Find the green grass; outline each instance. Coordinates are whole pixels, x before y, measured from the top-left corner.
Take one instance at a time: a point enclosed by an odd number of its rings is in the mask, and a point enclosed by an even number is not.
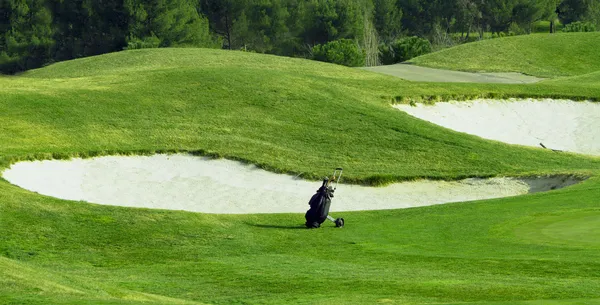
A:
[[[534,76],[551,78],[563,76],[575,76],[594,72],[600,70],[600,57],[595,50],[600,46],[600,33],[557,33],[553,34],[532,34],[494,39],[461,45],[456,47],[429,54],[408,61],[417,65],[454,70],[480,72],[520,72]]]
[[[550,21],[538,21],[533,24],[532,28],[532,32],[535,33],[550,33]],[[555,24],[555,31],[561,31],[564,27],[564,25],[558,21]]]
[[[600,256],[598,236],[600,179],[595,176],[580,185],[547,193],[484,201],[399,210],[338,213],[348,225],[343,229],[304,230],[302,214],[262,215],[219,215],[103,206],[56,199],[28,192],[0,179],[0,304],[198,304],[328,304],[332,303],[451,304],[598,304],[600,299]],[[13,77],[0,77],[0,169],[16,160],[124,153],[149,153],[165,151],[186,151],[253,162],[273,171],[298,173],[307,178],[317,178],[342,165],[350,182],[376,184],[425,177],[444,179],[478,176],[572,173],[596,176],[600,159],[503,144],[461,134],[413,118],[391,108],[389,103],[450,97],[505,96],[549,96],[600,99],[600,74],[591,74],[528,85],[453,84],[415,83],[360,70],[309,61],[246,53],[196,49],[135,50],[61,63]]]
[[[118,53],[58,64],[17,77],[0,80],[4,99],[0,131],[0,155],[10,159],[39,154],[68,156],[80,153],[176,151],[195,151],[249,161],[279,172],[303,173],[304,177],[318,179],[336,166],[351,168],[346,181],[373,183],[419,178],[452,179],[470,176],[523,175],[551,172],[561,173],[594,168],[598,162],[585,157],[557,154],[539,149],[513,147],[446,130],[411,117],[390,107],[392,100],[423,94],[507,94],[512,91],[527,95],[541,94],[542,88],[489,86],[416,84],[348,68],[302,60],[233,52],[206,50],[174,49]],[[554,94],[570,95],[558,87]]]

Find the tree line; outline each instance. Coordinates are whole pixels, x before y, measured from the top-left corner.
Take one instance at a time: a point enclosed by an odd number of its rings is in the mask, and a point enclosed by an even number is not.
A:
[[[156,47],[202,47],[232,49],[299,57],[312,57],[315,46],[341,40],[355,42],[359,50],[373,58],[368,64],[376,64],[383,45],[391,45],[402,37],[418,36],[434,42],[452,33],[460,33],[461,39],[467,40],[474,35],[482,37],[484,32],[503,33],[515,28],[530,32],[532,23],[542,20],[550,22],[550,32],[557,21],[567,24],[583,20],[597,25],[600,21],[600,0],[151,0],[0,0],[0,72],[13,73],[39,67],[53,62],[129,49]]]

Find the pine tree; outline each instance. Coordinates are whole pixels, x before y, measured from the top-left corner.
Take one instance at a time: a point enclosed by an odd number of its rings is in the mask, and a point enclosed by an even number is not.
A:
[[[246,10],[247,13],[242,16],[246,19],[245,24],[246,30],[243,36],[245,46],[262,53],[271,52],[285,39],[289,29],[286,24],[290,15],[282,0],[249,0]],[[244,20],[241,18],[237,22],[243,24]]]
[[[210,23],[210,29],[223,38],[223,47],[227,49],[236,49],[242,46],[243,40],[236,34],[248,31],[247,24],[247,16],[243,13],[247,5],[247,0],[201,0],[200,10],[207,16]]]
[[[401,24],[402,12],[397,5],[397,0],[373,0],[374,8],[374,15],[373,22],[376,30],[381,40],[387,43],[391,42],[399,36],[401,31]]]
[[[54,42],[53,38],[52,21],[52,17],[50,12],[43,0],[0,0],[0,16],[4,17],[0,21],[0,65],[0,70],[5,73],[13,73],[24,70],[39,67],[50,59],[50,50]]]

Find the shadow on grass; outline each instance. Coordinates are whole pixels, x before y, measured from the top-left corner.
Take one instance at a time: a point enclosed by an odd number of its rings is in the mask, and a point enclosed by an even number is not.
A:
[[[254,227],[272,229],[290,229],[292,230],[297,229],[301,229],[306,230],[307,228],[303,225],[290,226],[280,225],[262,224],[246,223],[249,225]]]

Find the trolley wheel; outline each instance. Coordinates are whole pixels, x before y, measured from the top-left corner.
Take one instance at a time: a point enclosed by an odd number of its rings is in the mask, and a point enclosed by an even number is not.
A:
[[[338,218],[335,220],[335,224],[337,228],[338,227],[340,228],[344,226],[344,219],[342,218]]]

